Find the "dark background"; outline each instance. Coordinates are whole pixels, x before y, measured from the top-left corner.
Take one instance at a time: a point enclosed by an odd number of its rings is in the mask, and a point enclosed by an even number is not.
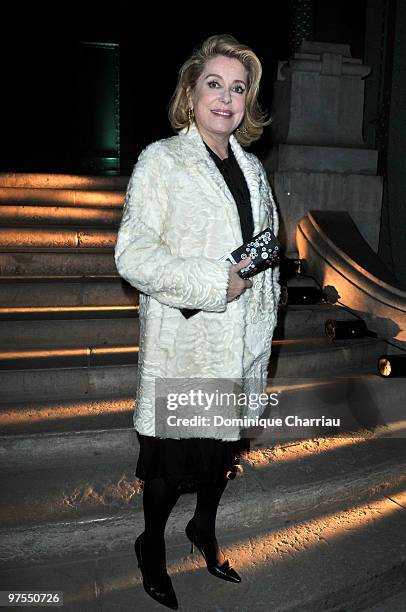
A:
[[[173,134],[167,118],[168,104],[176,84],[178,69],[196,46],[213,33],[229,33],[253,48],[263,64],[263,77],[260,101],[265,109],[271,109],[272,85],[278,60],[287,59],[293,50],[290,35],[292,5],[289,0],[259,4],[229,5],[221,10],[212,4],[173,4],[172,12],[152,3],[147,8],[134,0],[68,2],[63,0],[51,4],[40,2],[17,2],[3,10],[3,28],[1,63],[3,109],[2,114],[0,171],[33,172],[79,172],[77,132],[79,91],[78,86],[78,44],[80,40],[120,43],[120,114],[121,174],[129,174],[140,151],[150,142]],[[314,3],[314,40],[351,44],[352,56],[364,58],[365,0],[336,0],[329,2],[320,0]],[[250,149],[261,157],[270,148],[271,128],[267,128],[261,140]]]

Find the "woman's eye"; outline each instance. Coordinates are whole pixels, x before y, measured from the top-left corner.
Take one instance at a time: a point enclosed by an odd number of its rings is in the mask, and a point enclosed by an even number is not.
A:
[[[237,85],[233,87],[232,90],[233,91],[239,94],[243,94],[245,92],[245,88],[244,87],[240,85]],[[213,80],[208,82],[208,86],[211,88],[220,88],[221,86],[218,81]]]

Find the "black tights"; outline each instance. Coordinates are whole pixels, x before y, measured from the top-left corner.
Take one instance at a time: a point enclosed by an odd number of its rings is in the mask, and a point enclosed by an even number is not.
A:
[[[143,502],[145,523],[143,556],[146,564],[150,569],[154,568],[160,574],[166,565],[166,555],[164,535],[166,524],[172,510],[179,498],[180,493],[176,486],[170,486],[161,478],[156,478],[145,481],[143,493]],[[222,560],[215,536],[215,523],[218,506],[228,480],[224,478],[218,483],[197,485],[197,501],[194,516],[194,523],[199,533],[199,540],[204,546],[209,562],[218,562]]]

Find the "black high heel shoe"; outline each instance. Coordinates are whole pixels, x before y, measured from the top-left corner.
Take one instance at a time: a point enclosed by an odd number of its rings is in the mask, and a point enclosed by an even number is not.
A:
[[[241,578],[233,568],[229,566],[229,561],[225,560],[222,564],[212,564],[208,562],[207,557],[203,549],[198,536],[194,523],[192,518],[187,525],[185,531],[186,535],[191,542],[191,553],[193,553],[194,545],[198,548],[206,563],[208,571],[213,575],[224,580],[239,584],[241,582]]]
[[[138,561],[138,565],[141,571],[143,580],[143,587],[147,594],[156,601],[172,609],[178,609],[178,602],[172,584],[170,577],[166,574],[163,586],[153,586],[151,582],[148,578],[146,570],[143,564],[141,539],[143,541],[143,533],[135,540],[134,547],[136,556]]]

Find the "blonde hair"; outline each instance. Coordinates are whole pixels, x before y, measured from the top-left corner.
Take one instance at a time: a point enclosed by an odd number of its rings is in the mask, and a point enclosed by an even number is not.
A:
[[[201,46],[195,49],[192,55],[182,66],[179,72],[178,83],[169,105],[169,118],[172,128],[177,131],[189,126],[188,112],[189,106],[187,94],[188,88],[193,89],[198,79],[202,73],[208,60],[217,56],[225,56],[239,60],[247,71],[248,78],[244,117],[235,135],[239,143],[243,146],[247,146],[261,137],[264,127],[272,121],[266,119],[266,115],[262,110],[258,102],[259,85],[262,73],[262,67],[259,59],[249,47],[238,42],[233,36],[225,34],[211,36],[203,42]]]

